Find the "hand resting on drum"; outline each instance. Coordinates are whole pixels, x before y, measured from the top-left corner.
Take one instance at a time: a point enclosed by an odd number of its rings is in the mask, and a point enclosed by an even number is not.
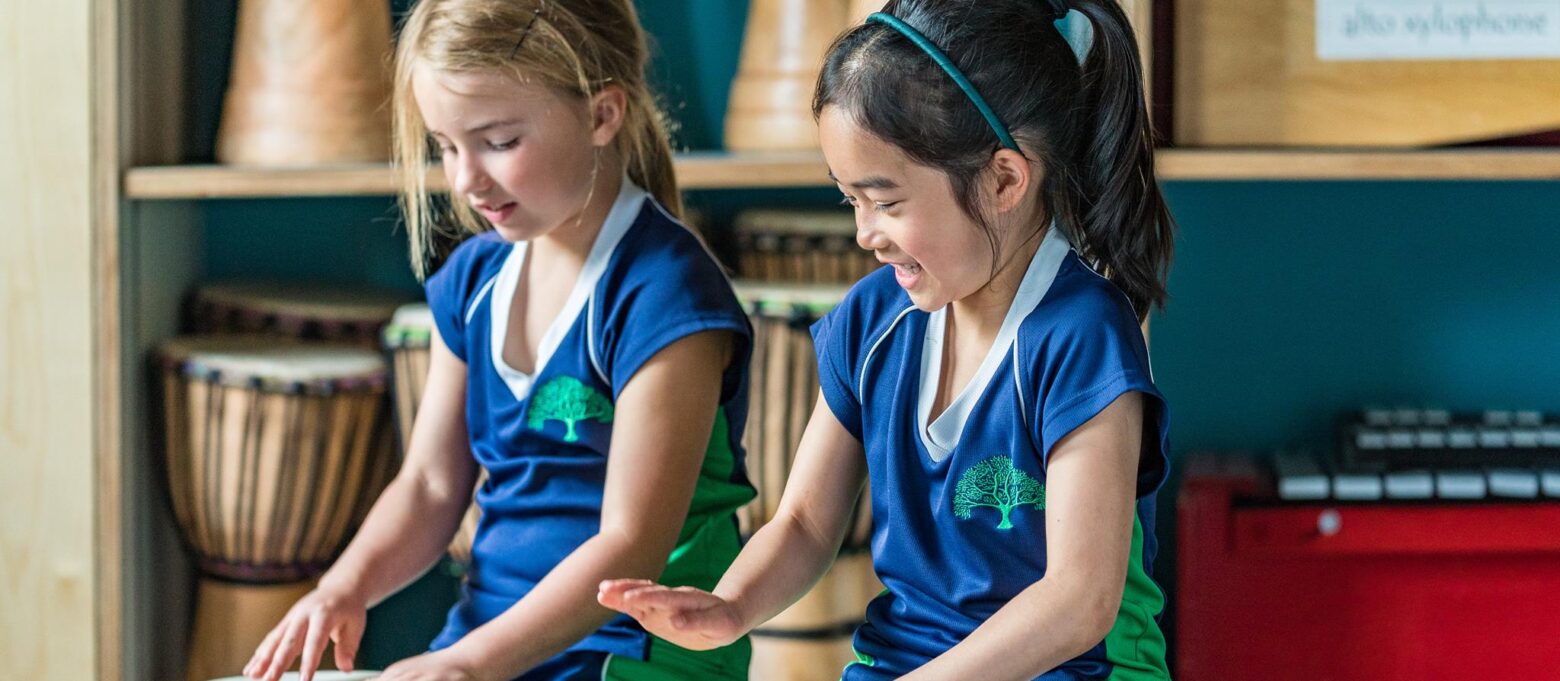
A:
[[[316,667],[323,652],[324,639],[328,638],[334,645],[334,662],[339,669],[350,672],[366,623],[367,604],[352,595],[323,585],[298,601],[279,624],[266,636],[243,671],[244,675],[253,678],[271,677],[274,668],[276,677],[291,664],[301,651],[307,668]]]
[[[277,681],[295,661],[299,661],[300,681],[311,681],[329,642],[335,643],[334,662],[341,670],[351,670],[365,626],[367,608],[392,594],[427,570],[445,551],[469,504],[478,469],[470,453],[464,414],[466,367],[434,334],[427,383],[401,470],[375,503],[345,551],[321,579],[318,587],[299,601],[261,643],[243,673],[250,678]]]

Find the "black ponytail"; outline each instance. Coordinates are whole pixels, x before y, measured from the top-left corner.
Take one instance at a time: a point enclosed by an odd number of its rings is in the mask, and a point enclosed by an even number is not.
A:
[[[1080,214],[1073,217],[1087,256],[1096,261],[1096,266],[1125,292],[1142,317],[1152,305],[1162,307],[1167,295],[1164,281],[1172,257],[1174,224],[1155,179],[1153,137],[1143,86],[1143,75],[1138,45],[1126,15],[1113,0],[1072,0],[1072,7],[1091,21],[1094,42],[1082,66],[1083,109],[1082,124],[1089,142],[1082,147],[1078,164],[1081,188]]]
[[[1125,293],[1141,319],[1167,299],[1165,281],[1172,252],[1174,226],[1154,178],[1152,139],[1143,91],[1141,61],[1129,22],[1114,0],[1070,0],[1066,3],[1093,26],[1093,43],[1082,65],[1054,22],[1058,13],[1053,0],[890,0],[884,10],[914,27],[945,52],[984,97],[1026,154],[1044,167],[1043,201],[1087,261]],[[976,181],[999,144],[989,124],[948,75],[907,38],[885,25],[860,25],[841,36],[831,48],[815,92],[814,114],[835,105],[866,131],[900,149],[916,162],[945,172],[963,211],[991,233],[977,203]],[[1030,237],[1044,228],[1038,215]]]

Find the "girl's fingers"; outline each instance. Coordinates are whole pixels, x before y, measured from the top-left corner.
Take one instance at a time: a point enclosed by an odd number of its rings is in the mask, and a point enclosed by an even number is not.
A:
[[[621,597],[621,593],[605,590],[599,590],[597,596],[597,600],[600,605],[613,610],[623,611],[624,606]]]
[[[650,631],[663,635],[673,635],[679,632],[692,633],[713,640],[730,637],[735,628],[728,603],[723,599],[706,591],[690,587],[669,588],[644,580],[612,580],[601,584],[598,599],[603,605],[625,613],[637,620]]]
[[[358,650],[363,632],[363,628],[359,620],[354,618],[338,625],[332,636],[336,665],[340,671],[354,671],[355,656]]]
[[[721,598],[700,590],[675,590],[664,587],[645,587],[627,591],[623,596],[623,601],[628,607],[673,610],[693,610],[704,609],[723,602]]]
[[[254,678],[260,678],[269,668],[268,662],[271,657],[283,631],[286,625],[285,620],[271,630],[257,647],[255,652],[243,671],[244,675]]]
[[[597,598],[599,603],[608,608],[625,612],[626,604],[622,598],[625,593],[637,589],[659,587],[651,580],[634,579],[605,580],[599,585]]]
[[[303,645],[300,669],[300,681],[312,681],[315,670],[318,669],[329,633],[325,623],[326,615],[317,613],[310,617]]]
[[[287,627],[274,653],[270,659],[270,666],[264,677],[265,681],[278,681],[285,671],[297,657],[302,643],[301,639],[304,632],[305,620],[294,619],[288,622]]]

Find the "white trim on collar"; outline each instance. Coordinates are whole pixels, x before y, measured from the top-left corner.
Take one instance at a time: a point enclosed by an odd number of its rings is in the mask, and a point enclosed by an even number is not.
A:
[[[540,375],[568,332],[574,325],[593,297],[597,285],[619,243],[635,222],[649,194],[624,176],[617,198],[612,206],[563,307],[548,327],[539,346],[533,374],[527,374],[511,367],[502,359],[510,311],[520,275],[528,252],[529,242],[516,242],[496,278],[490,303],[491,326],[490,349],[492,365],[518,401],[528,398],[535,377]]]
[[[934,462],[942,463],[956,447],[977,402],[993,379],[1003,359],[1010,354],[1022,322],[1039,304],[1050,289],[1065,257],[1073,248],[1053,221],[1036,253],[1032,258],[997,335],[976,374],[934,421],[927,423],[938,390],[944,352],[942,348],[947,321],[946,306],[929,314],[923,343],[918,387],[917,424],[918,435]]]

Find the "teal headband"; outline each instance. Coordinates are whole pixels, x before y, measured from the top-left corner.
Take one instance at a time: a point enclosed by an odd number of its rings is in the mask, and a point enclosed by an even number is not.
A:
[[[885,24],[904,35],[925,52],[944,70],[972,102],[986,120],[1004,147],[1022,153],[1015,141],[989,105],[953,62],[941,50],[922,34],[899,18],[879,11],[869,16],[867,21]]]

